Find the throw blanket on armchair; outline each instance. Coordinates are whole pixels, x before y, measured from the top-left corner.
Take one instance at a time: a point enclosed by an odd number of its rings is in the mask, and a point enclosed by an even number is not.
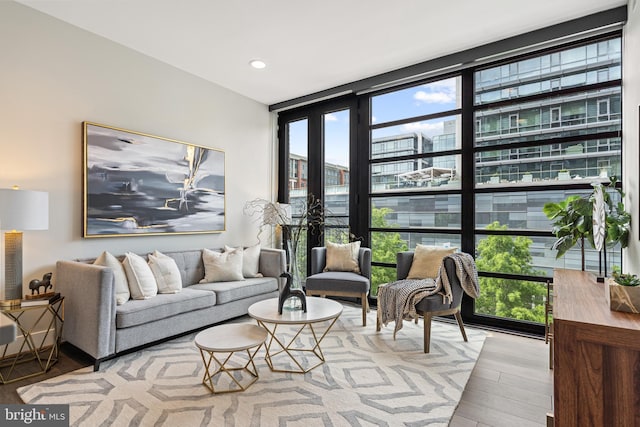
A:
[[[415,309],[415,304],[425,297],[438,293],[443,296],[444,301],[451,301],[451,287],[444,266],[444,258],[439,270],[438,275],[435,280],[430,278],[424,279],[404,279],[381,286],[378,291],[378,314],[380,322],[385,326],[391,321],[395,321],[394,333],[393,337],[396,338],[396,333],[403,327],[403,320],[413,320],[419,317]],[[456,265],[456,274],[465,293],[475,299],[479,294],[479,286],[477,270],[473,257],[463,252],[449,254],[446,258],[452,258]]]
[[[416,319],[418,316],[415,310],[415,304],[423,298],[438,292],[440,288],[432,278],[425,279],[404,279],[381,286],[378,290],[378,315],[381,323],[385,326],[391,321],[395,321],[393,337],[395,340],[397,332],[403,327],[403,320],[409,320]]]

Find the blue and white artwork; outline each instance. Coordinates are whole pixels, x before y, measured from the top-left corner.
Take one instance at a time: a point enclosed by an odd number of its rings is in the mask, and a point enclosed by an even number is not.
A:
[[[225,231],[225,156],[223,151],[150,135],[87,122],[83,122],[85,163],[84,182],[85,188],[84,211],[84,237],[94,237],[148,235],[174,233],[208,233]]]

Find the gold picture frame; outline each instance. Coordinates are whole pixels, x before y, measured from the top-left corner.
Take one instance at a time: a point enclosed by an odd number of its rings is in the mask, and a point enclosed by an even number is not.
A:
[[[217,233],[225,230],[225,151],[143,133],[85,121],[83,127],[84,167],[83,238],[102,237],[180,234]]]

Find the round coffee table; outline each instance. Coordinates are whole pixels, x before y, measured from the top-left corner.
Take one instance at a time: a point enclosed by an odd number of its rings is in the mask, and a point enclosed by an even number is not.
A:
[[[254,357],[266,339],[267,333],[264,328],[249,324],[225,324],[212,327],[198,333],[195,338],[195,345],[199,348],[205,368],[205,371],[202,382],[212,393],[222,393],[244,391],[258,379],[258,373],[254,363]],[[226,389],[216,391],[214,387],[214,378],[220,383],[223,372],[231,379]],[[242,360],[244,366],[229,367],[229,363],[239,363],[231,357],[237,352],[246,351],[247,357]],[[233,371],[241,371],[249,374],[250,381],[242,383],[233,375]],[[221,361],[216,357],[216,353],[228,354],[225,359]]]
[[[272,371],[282,372],[305,373],[324,363],[325,359],[320,346],[322,341],[339,317],[343,310],[342,304],[329,299],[306,296],[307,313],[300,310],[283,310],[282,314],[278,314],[278,298],[268,299],[255,303],[249,307],[248,314],[258,322],[267,332],[270,338],[267,340],[265,360]],[[280,354],[285,355],[285,362],[293,362],[294,366],[291,369],[291,363],[286,363],[284,368],[277,368],[273,360]],[[294,330],[291,336],[291,328],[284,334],[277,332],[280,326],[293,326]],[[296,357],[297,354],[310,356],[312,360],[306,357]],[[305,339],[312,344],[304,346]],[[302,333],[306,328],[309,333]],[[281,361],[277,364],[281,366]]]

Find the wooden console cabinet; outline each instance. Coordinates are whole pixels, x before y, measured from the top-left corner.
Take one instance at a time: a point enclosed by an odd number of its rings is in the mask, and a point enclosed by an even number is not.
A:
[[[605,297],[605,287],[603,283],[598,283],[592,274],[576,270],[556,269],[554,273],[553,329],[554,333],[554,426],[640,426],[640,314],[623,313],[610,310]]]

